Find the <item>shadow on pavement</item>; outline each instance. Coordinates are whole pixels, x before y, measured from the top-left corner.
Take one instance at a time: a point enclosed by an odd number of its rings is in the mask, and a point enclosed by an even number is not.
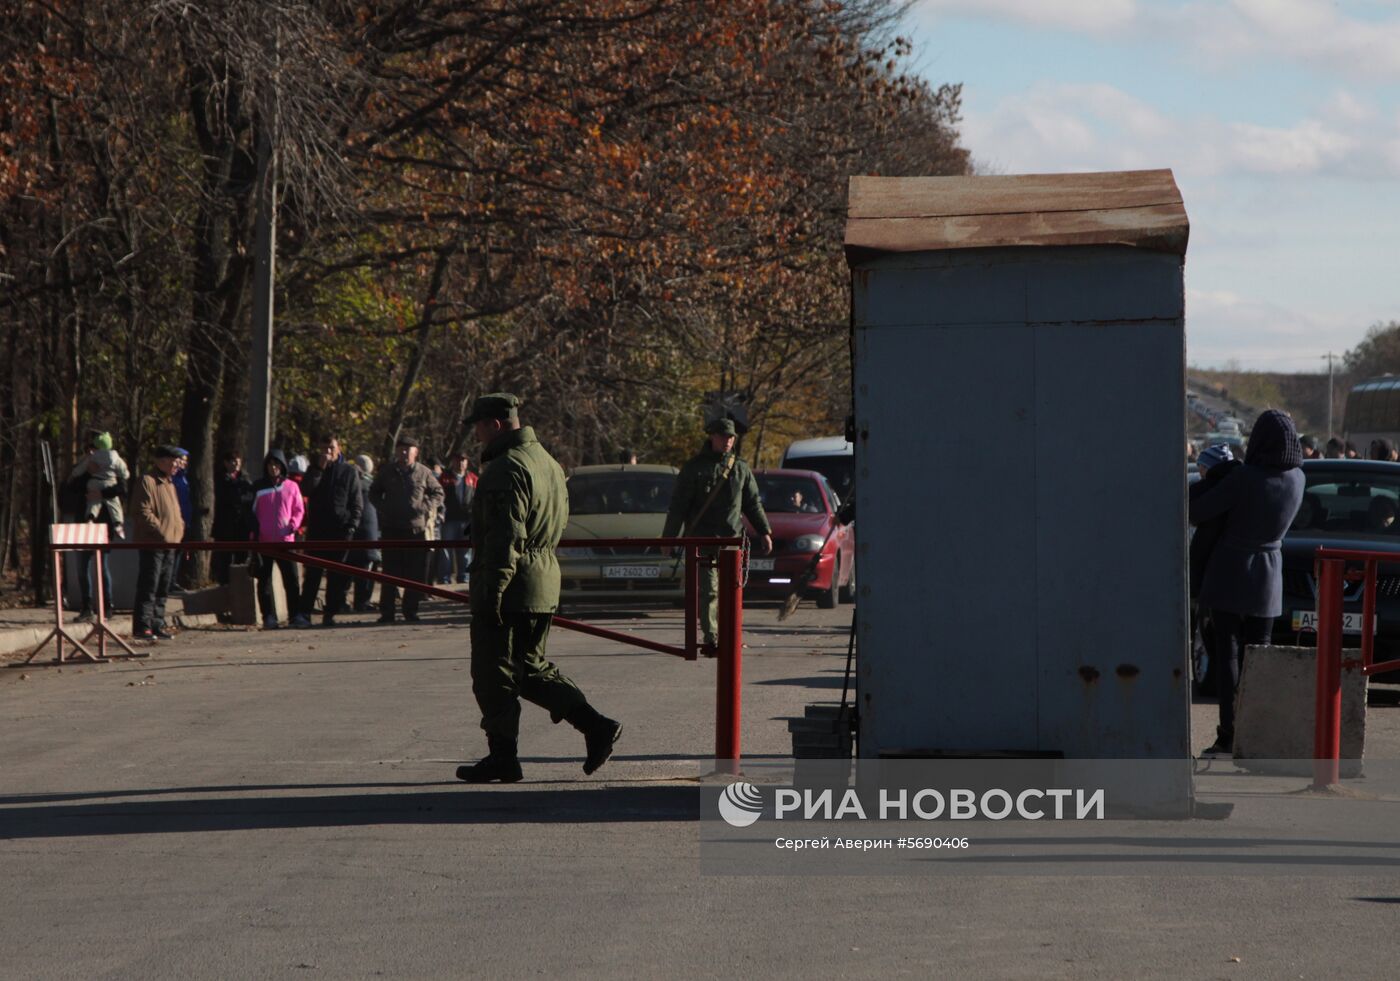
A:
[[[699,793],[695,786],[601,787],[594,789],[533,789],[526,783],[507,788],[476,789],[461,785],[454,791],[269,796],[17,806],[0,809],[0,839],[155,834],[379,825],[561,823],[695,822],[699,820]]]
[[[839,689],[843,687],[844,679],[843,673],[837,673],[806,677],[767,679],[746,683],[758,686],[776,686],[781,685],[820,689]]]

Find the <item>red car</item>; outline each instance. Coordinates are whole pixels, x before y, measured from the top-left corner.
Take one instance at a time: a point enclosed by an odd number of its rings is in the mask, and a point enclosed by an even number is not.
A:
[[[750,554],[747,597],[784,600],[803,577],[810,574],[804,595],[815,599],[821,608],[830,609],[840,602],[855,602],[855,525],[840,526],[835,517],[841,503],[825,478],[815,471],[788,469],[757,470],[755,474],[765,511],[773,530],[773,552],[761,556],[756,549]],[[753,538],[754,530],[749,526],[748,533]]]

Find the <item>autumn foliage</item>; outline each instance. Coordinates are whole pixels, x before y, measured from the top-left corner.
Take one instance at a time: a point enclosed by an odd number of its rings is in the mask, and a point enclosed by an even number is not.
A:
[[[567,465],[609,458],[619,445],[639,446],[645,459],[677,462],[693,444],[706,392],[745,391],[756,428],[745,450],[770,461],[789,438],[835,432],[849,402],[845,278],[839,240],[848,175],[965,173],[969,161],[957,138],[958,88],[932,88],[903,69],[911,49],[896,33],[898,4],[879,0],[728,0],[719,4],[629,0],[353,2],[349,0],[234,0],[192,5],[174,0],[23,0],[0,32],[0,313],[9,372],[0,406],[0,473],[28,468],[40,434],[70,458],[82,428],[103,425],[133,460],[159,438],[190,447],[205,503],[215,450],[243,442],[258,145],[275,148],[279,181],[276,382],[279,441],[299,450],[317,429],[335,427],[354,450],[378,455],[405,428],[438,453],[463,445],[462,407],[479,392],[507,388],[526,398],[526,413]],[[13,529],[33,488],[12,482],[1,518]]]

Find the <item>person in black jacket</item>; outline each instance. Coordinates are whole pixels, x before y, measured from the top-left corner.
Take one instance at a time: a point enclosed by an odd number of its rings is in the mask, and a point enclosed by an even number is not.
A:
[[[317,443],[320,447],[316,464],[307,474],[304,486],[309,488],[307,502],[309,513],[306,538],[308,542],[338,542],[341,547],[307,553],[344,564],[348,555],[348,543],[352,541],[360,524],[364,501],[359,472],[343,458],[337,436],[327,435]],[[323,626],[334,626],[334,617],[343,607],[350,580],[346,574],[331,571],[327,576],[326,594],[321,621]],[[308,565],[302,588],[301,611],[293,621],[293,627],[309,627],[322,575],[320,567]]]
[[[215,485],[212,535],[213,541],[248,541],[250,529],[247,518],[252,506],[252,484],[241,468],[241,455],[236,451],[230,450],[221,455],[222,471],[216,479]],[[217,583],[228,584],[230,565],[247,562],[247,552],[214,552],[212,559],[212,571]]]
[[[1234,732],[1234,704],[1244,646],[1269,644],[1273,621],[1282,611],[1282,540],[1300,508],[1304,486],[1301,448],[1291,418],[1276,409],[1261,413],[1251,432],[1244,464],[1189,503],[1189,519],[1197,528],[1213,519],[1224,517],[1224,527],[1205,564],[1199,592],[1199,605],[1211,611],[1212,629],[1221,670],[1217,674],[1221,717],[1215,742],[1203,755],[1232,755]]]
[[[1221,516],[1202,523],[1192,534],[1189,551],[1189,584],[1192,607],[1192,633],[1193,674],[1199,694],[1214,695],[1218,691],[1217,672],[1218,661],[1214,651],[1214,641],[1209,624],[1209,612],[1197,602],[1206,564],[1224,529],[1225,517]],[[1202,478],[1189,486],[1188,498],[1193,501],[1216,486],[1235,469],[1243,465],[1242,461],[1235,459],[1229,445],[1221,443],[1207,448],[1200,453],[1195,461]]]

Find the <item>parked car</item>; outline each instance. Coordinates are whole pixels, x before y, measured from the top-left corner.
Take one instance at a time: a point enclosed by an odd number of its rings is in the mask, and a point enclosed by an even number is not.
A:
[[[660,538],[678,470],[670,466],[617,464],[578,467],[568,477],[570,519],[564,533],[564,539]],[[632,546],[564,546],[558,550],[562,579],[561,592],[564,599],[652,598],[672,600],[684,597],[684,565],[679,556],[662,556],[657,546]]]
[[[769,555],[751,554],[746,595],[756,598],[784,599],[812,566],[813,556],[817,556],[814,577],[804,591],[823,608],[834,608],[838,602],[855,602],[856,572],[854,524],[843,526],[835,520],[841,501],[825,477],[815,470],[771,469],[755,471],[764,508],[773,530],[773,552]]]
[[[1393,553],[1396,561],[1381,562],[1377,569],[1375,660],[1400,659],[1400,498],[1400,463],[1337,459],[1316,459],[1303,462],[1305,489],[1300,509],[1283,542],[1283,610],[1274,627],[1273,643],[1314,646],[1316,642],[1317,591],[1314,566],[1316,548],[1323,546]],[[1344,583],[1344,647],[1359,647],[1362,618],[1362,583]],[[1372,679],[1400,684],[1400,671]]]

